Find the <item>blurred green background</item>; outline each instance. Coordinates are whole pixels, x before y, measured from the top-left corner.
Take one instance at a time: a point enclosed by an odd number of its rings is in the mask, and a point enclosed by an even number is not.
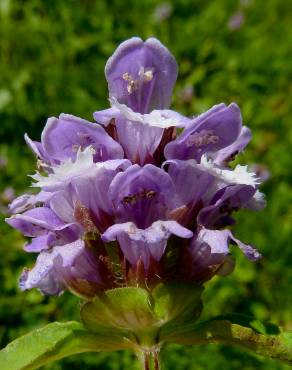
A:
[[[222,313],[235,312],[252,315],[262,320],[269,320],[292,330],[292,303],[291,286],[292,282],[291,213],[291,179],[292,113],[291,109],[292,93],[292,5],[291,0],[201,0],[177,0],[172,2],[129,0],[84,0],[80,1],[68,0],[0,0],[0,209],[1,213],[0,270],[1,291],[0,300],[0,335],[1,347],[18,336],[54,320],[78,319],[78,299],[66,293],[58,298],[43,297],[36,291],[21,293],[17,286],[17,279],[23,267],[32,265],[35,256],[22,252],[24,239],[2,222],[7,212],[7,204],[12,198],[28,189],[31,180],[26,176],[34,171],[35,159],[24,144],[23,136],[25,132],[37,140],[48,117],[64,112],[91,119],[93,111],[108,107],[107,90],[103,70],[106,61],[120,42],[134,35],[144,38],[155,36],[168,46],[177,59],[180,71],[173,99],[173,107],[186,115],[197,114],[220,102],[237,102],[242,109],[244,121],[253,131],[253,140],[239,160],[243,163],[256,164],[267,167],[271,178],[262,186],[268,201],[268,207],[261,213],[242,212],[239,216],[235,234],[245,241],[254,243],[265,257],[254,265],[236,251],[237,265],[234,273],[226,278],[215,278],[208,284],[204,295],[205,305],[205,317]],[[164,369],[172,370],[256,369],[275,370],[289,369],[286,365],[257,357],[237,349],[214,345],[209,347],[190,347],[170,346],[164,354]],[[97,369],[110,370],[135,369],[134,357],[129,353],[114,353],[79,355],[48,366],[47,370],[72,369]]]

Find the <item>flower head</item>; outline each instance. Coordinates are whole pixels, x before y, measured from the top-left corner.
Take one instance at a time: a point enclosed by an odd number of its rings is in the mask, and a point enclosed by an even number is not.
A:
[[[183,280],[201,284],[218,272],[230,270],[230,243],[237,245],[250,260],[257,260],[260,256],[255,248],[236,239],[227,227],[235,222],[233,214],[241,208],[261,209],[265,200],[258,189],[260,182],[259,178],[245,166],[238,165],[233,169],[230,163],[246,146],[251,138],[251,131],[243,125],[239,107],[234,103],[217,105],[195,118],[189,118],[169,109],[172,91],[177,75],[177,65],[174,58],[158,40],[151,38],[145,41],[136,37],[122,43],[106,63],[105,73],[109,88],[110,108],[93,113],[96,124],[64,113],[57,118],[49,118],[43,131],[40,142],[33,141],[26,135],[26,142],[38,158],[39,170],[33,177],[33,187],[41,188],[37,195],[23,195],[12,202],[10,209],[14,215],[7,219],[8,223],[32,240],[24,246],[26,251],[40,254],[33,269],[25,269],[20,280],[21,289],[37,288],[45,294],[59,294],[66,289],[85,298],[91,298],[104,290],[119,286],[140,285],[150,289],[160,281]]]

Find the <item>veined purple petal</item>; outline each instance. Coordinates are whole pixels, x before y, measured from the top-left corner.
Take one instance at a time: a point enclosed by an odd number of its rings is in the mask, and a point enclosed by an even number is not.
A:
[[[24,137],[25,140],[27,145],[28,145],[34,154],[40,159],[46,163],[54,161],[53,158],[51,158],[45,150],[42,143],[40,142],[31,140],[27,134],[25,134]]]
[[[99,111],[94,112],[93,115],[93,116],[97,123],[106,127],[110,124],[112,120],[116,118],[120,113],[119,109],[116,108],[116,107],[113,107]]]
[[[203,280],[207,279],[214,274],[214,270],[223,263],[229,252],[229,230],[209,230],[204,228],[199,231],[199,233],[193,237],[189,246],[186,263],[189,266],[186,272],[189,276],[198,280]]]
[[[177,65],[174,58],[167,49],[156,38],[150,38],[143,42],[140,38],[134,37],[122,43],[108,60],[105,69],[105,73],[108,83],[110,96],[114,96],[119,102],[125,104],[135,111],[142,113],[148,113],[155,109],[163,109],[169,107],[173,86],[177,77]]]
[[[176,197],[174,185],[169,175],[163,170],[152,165],[148,165],[141,167],[138,165],[133,165],[124,172],[116,175],[111,184],[109,190],[109,196],[113,204],[118,221],[123,222],[131,221],[135,222],[138,227],[145,228],[149,226],[155,221],[161,219],[165,219],[168,211],[182,205]]]
[[[244,208],[250,209],[255,211],[259,211],[266,207],[266,203],[265,194],[261,192],[258,190],[257,189],[253,197],[245,204]]]
[[[211,230],[202,228],[197,235],[194,236],[190,244],[186,255],[185,266],[186,271],[184,272],[190,277],[199,281],[203,281],[209,279],[217,272],[218,268],[224,264],[229,253],[229,243],[232,242],[238,245],[244,254],[250,259],[254,261],[261,257],[260,253],[256,249],[249,245],[244,244],[233,236],[230,230]],[[235,265],[233,264],[229,264],[228,271],[230,273]]]
[[[153,155],[159,144],[162,138],[163,133],[164,129],[157,127],[150,127],[142,124],[138,122],[133,122],[123,118],[118,118],[116,121],[116,125],[119,141],[123,147],[127,158],[128,158],[134,163],[138,163],[142,165],[153,161]]]
[[[40,235],[44,230],[61,230],[65,225],[63,221],[57,217],[57,216],[50,208],[46,207],[38,207],[27,211],[22,214],[17,214],[5,220],[11,226],[22,232],[25,236],[29,236],[31,237]]]
[[[215,163],[220,165],[229,162],[235,158],[235,156],[243,151],[250,141],[252,135],[250,129],[245,126],[243,126],[238,137],[235,141],[235,142],[228,146],[222,149],[215,153],[214,154],[213,158]]]
[[[164,166],[168,165],[168,172],[173,181],[176,188],[177,193],[182,201],[183,204],[194,204],[200,200],[211,185],[215,178],[206,172],[199,168],[195,160],[189,160],[185,161],[181,160],[168,160],[163,163],[163,167]]]
[[[110,98],[111,104],[119,110],[119,114],[115,118],[116,132],[119,141],[123,147],[127,157],[133,162],[141,164],[150,163],[154,161],[153,157],[156,150],[162,142],[164,131],[170,128],[183,127],[189,123],[190,119],[170,110],[154,110],[147,114],[142,114],[134,111],[130,108],[123,104],[121,104],[114,98]],[[163,144],[166,145],[167,141]]]
[[[5,221],[11,226],[22,232],[26,236],[33,237],[32,241],[25,245],[25,250],[29,252],[38,252],[49,248],[56,245],[61,245],[72,242],[80,237],[81,230],[80,226],[76,224],[74,218],[71,223],[67,223],[62,220],[48,207],[37,207],[23,213],[15,215]]]
[[[30,243],[25,244],[24,249],[26,252],[30,252],[37,253],[42,251],[43,250],[51,248],[51,247],[59,244],[57,234],[54,232],[50,232],[50,231],[44,234],[33,238]]]
[[[230,221],[230,217],[231,212],[235,211],[245,206],[255,193],[256,189],[249,185],[230,185],[221,189],[216,193],[211,201],[209,206],[204,207],[199,213],[198,218],[198,223],[205,226],[207,228],[214,228],[219,227],[226,226],[232,222],[232,218]]]
[[[108,194],[110,183],[116,175],[118,171],[110,170],[100,170],[97,177],[88,178],[86,179],[80,178],[73,182],[72,187],[78,201],[75,205],[74,214],[75,218],[90,231],[94,231],[95,227],[99,232],[101,232],[108,228],[114,221],[113,206]]]
[[[135,266],[140,259],[143,262],[145,269],[148,270],[150,262],[150,257],[154,258],[154,260],[159,261],[163,255],[169,236],[173,234],[183,238],[191,238],[194,233],[180,225],[175,221],[157,221],[145,229],[139,229],[133,222],[129,222],[121,224],[116,224],[112,226],[102,235],[102,239],[107,242],[118,240],[121,248],[127,260],[134,266]]]
[[[56,256],[53,261],[55,270],[65,283],[67,288],[83,298],[91,298],[97,295],[101,291],[109,288],[112,283],[110,274],[103,262],[97,257],[91,249],[86,246],[84,241],[78,239],[76,242],[60,247],[55,247],[56,251]]]
[[[49,118],[42,134],[42,144],[45,150],[51,157],[61,161],[67,160],[69,158],[75,160],[79,149],[83,150],[90,146],[94,151],[94,163],[111,159],[123,158],[123,151],[120,145],[109,136],[101,126],[71,115],[65,114],[60,114],[59,119],[55,118]]]
[[[50,250],[41,252],[38,257],[35,265],[31,270],[25,269],[20,278],[20,288],[23,290],[38,288],[43,294],[50,295],[57,295],[67,288],[71,289],[75,291],[77,281],[80,280],[79,290],[75,293],[89,297],[95,296],[103,283],[102,277],[99,272],[99,264],[97,259],[91,251],[85,246],[84,241],[78,240],[78,241],[59,247],[55,247]]]
[[[35,195],[33,194],[24,194],[14,199],[10,205],[9,204],[9,209],[10,213],[21,213],[30,209],[39,203],[42,204],[47,204],[52,195],[51,193],[47,193],[47,192],[42,191]]]
[[[122,146],[126,155],[132,162],[141,164],[150,163],[154,161],[153,157],[156,150],[160,144],[163,144],[162,152],[167,141],[162,143],[163,134],[168,128],[183,127],[188,125],[191,120],[171,110],[154,110],[148,114],[142,114],[134,111],[127,106],[118,102],[113,96],[110,100],[112,108],[107,110],[93,113],[97,121],[106,125],[108,130],[114,138],[118,140]],[[110,128],[114,128],[113,132],[109,131]]]
[[[75,177],[70,180],[70,186],[65,187],[60,191],[54,194],[50,202],[50,206],[61,219],[67,222],[78,222],[84,229],[84,231],[104,231],[114,220],[112,203],[108,195],[109,187],[113,179],[121,170],[125,170],[130,164],[129,160],[110,160],[99,164],[98,168],[83,175]]]
[[[57,273],[54,267],[53,261],[56,256],[56,248],[46,251],[42,251],[38,256],[35,265],[32,269],[25,268],[22,273],[19,280],[19,286],[21,290],[28,290],[34,288],[38,288],[43,294],[50,295],[58,295],[62,293],[65,289],[65,285],[63,281]]]
[[[177,139],[169,143],[165,148],[165,157],[168,159],[195,159],[199,164],[201,156],[205,153],[212,153],[228,146],[234,142],[238,136],[242,126],[242,121],[240,111],[238,107],[234,102],[228,106],[221,104],[212,108],[204,114],[194,119],[192,123],[188,125],[181,135],[177,137]]]
[[[75,222],[74,213],[74,204],[76,201],[76,197],[74,200],[74,195],[72,191],[68,186],[65,190],[56,192],[57,193],[53,193],[52,198],[50,202],[50,206],[54,213],[61,219],[65,222],[67,223],[71,223]]]
[[[235,238],[229,230],[229,236],[232,241],[236,244],[237,244],[246,257],[253,261],[257,260],[257,259],[261,258],[261,254],[257,251],[257,249],[250,245],[248,245]]]

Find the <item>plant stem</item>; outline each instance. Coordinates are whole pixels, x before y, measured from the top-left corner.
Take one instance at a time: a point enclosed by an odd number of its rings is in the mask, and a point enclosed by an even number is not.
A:
[[[155,351],[154,354],[154,369],[156,370],[160,370],[159,355],[158,351]]]
[[[138,358],[140,361],[141,366],[141,370],[160,370],[159,351],[155,350],[151,351],[143,351],[137,353]]]
[[[150,354],[146,353],[144,353],[144,370],[150,370],[150,364],[151,358]]]

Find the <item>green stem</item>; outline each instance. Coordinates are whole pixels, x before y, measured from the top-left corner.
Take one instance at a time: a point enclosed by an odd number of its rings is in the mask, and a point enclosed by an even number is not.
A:
[[[154,353],[154,369],[156,370],[160,370],[159,354],[158,350],[157,352],[156,350]]]
[[[149,353],[144,353],[144,370],[150,370],[150,367],[151,357]]]
[[[148,351],[137,353],[138,358],[140,361],[141,366],[141,370],[160,370],[160,368],[159,355],[158,357],[159,352],[155,350],[153,351]]]

